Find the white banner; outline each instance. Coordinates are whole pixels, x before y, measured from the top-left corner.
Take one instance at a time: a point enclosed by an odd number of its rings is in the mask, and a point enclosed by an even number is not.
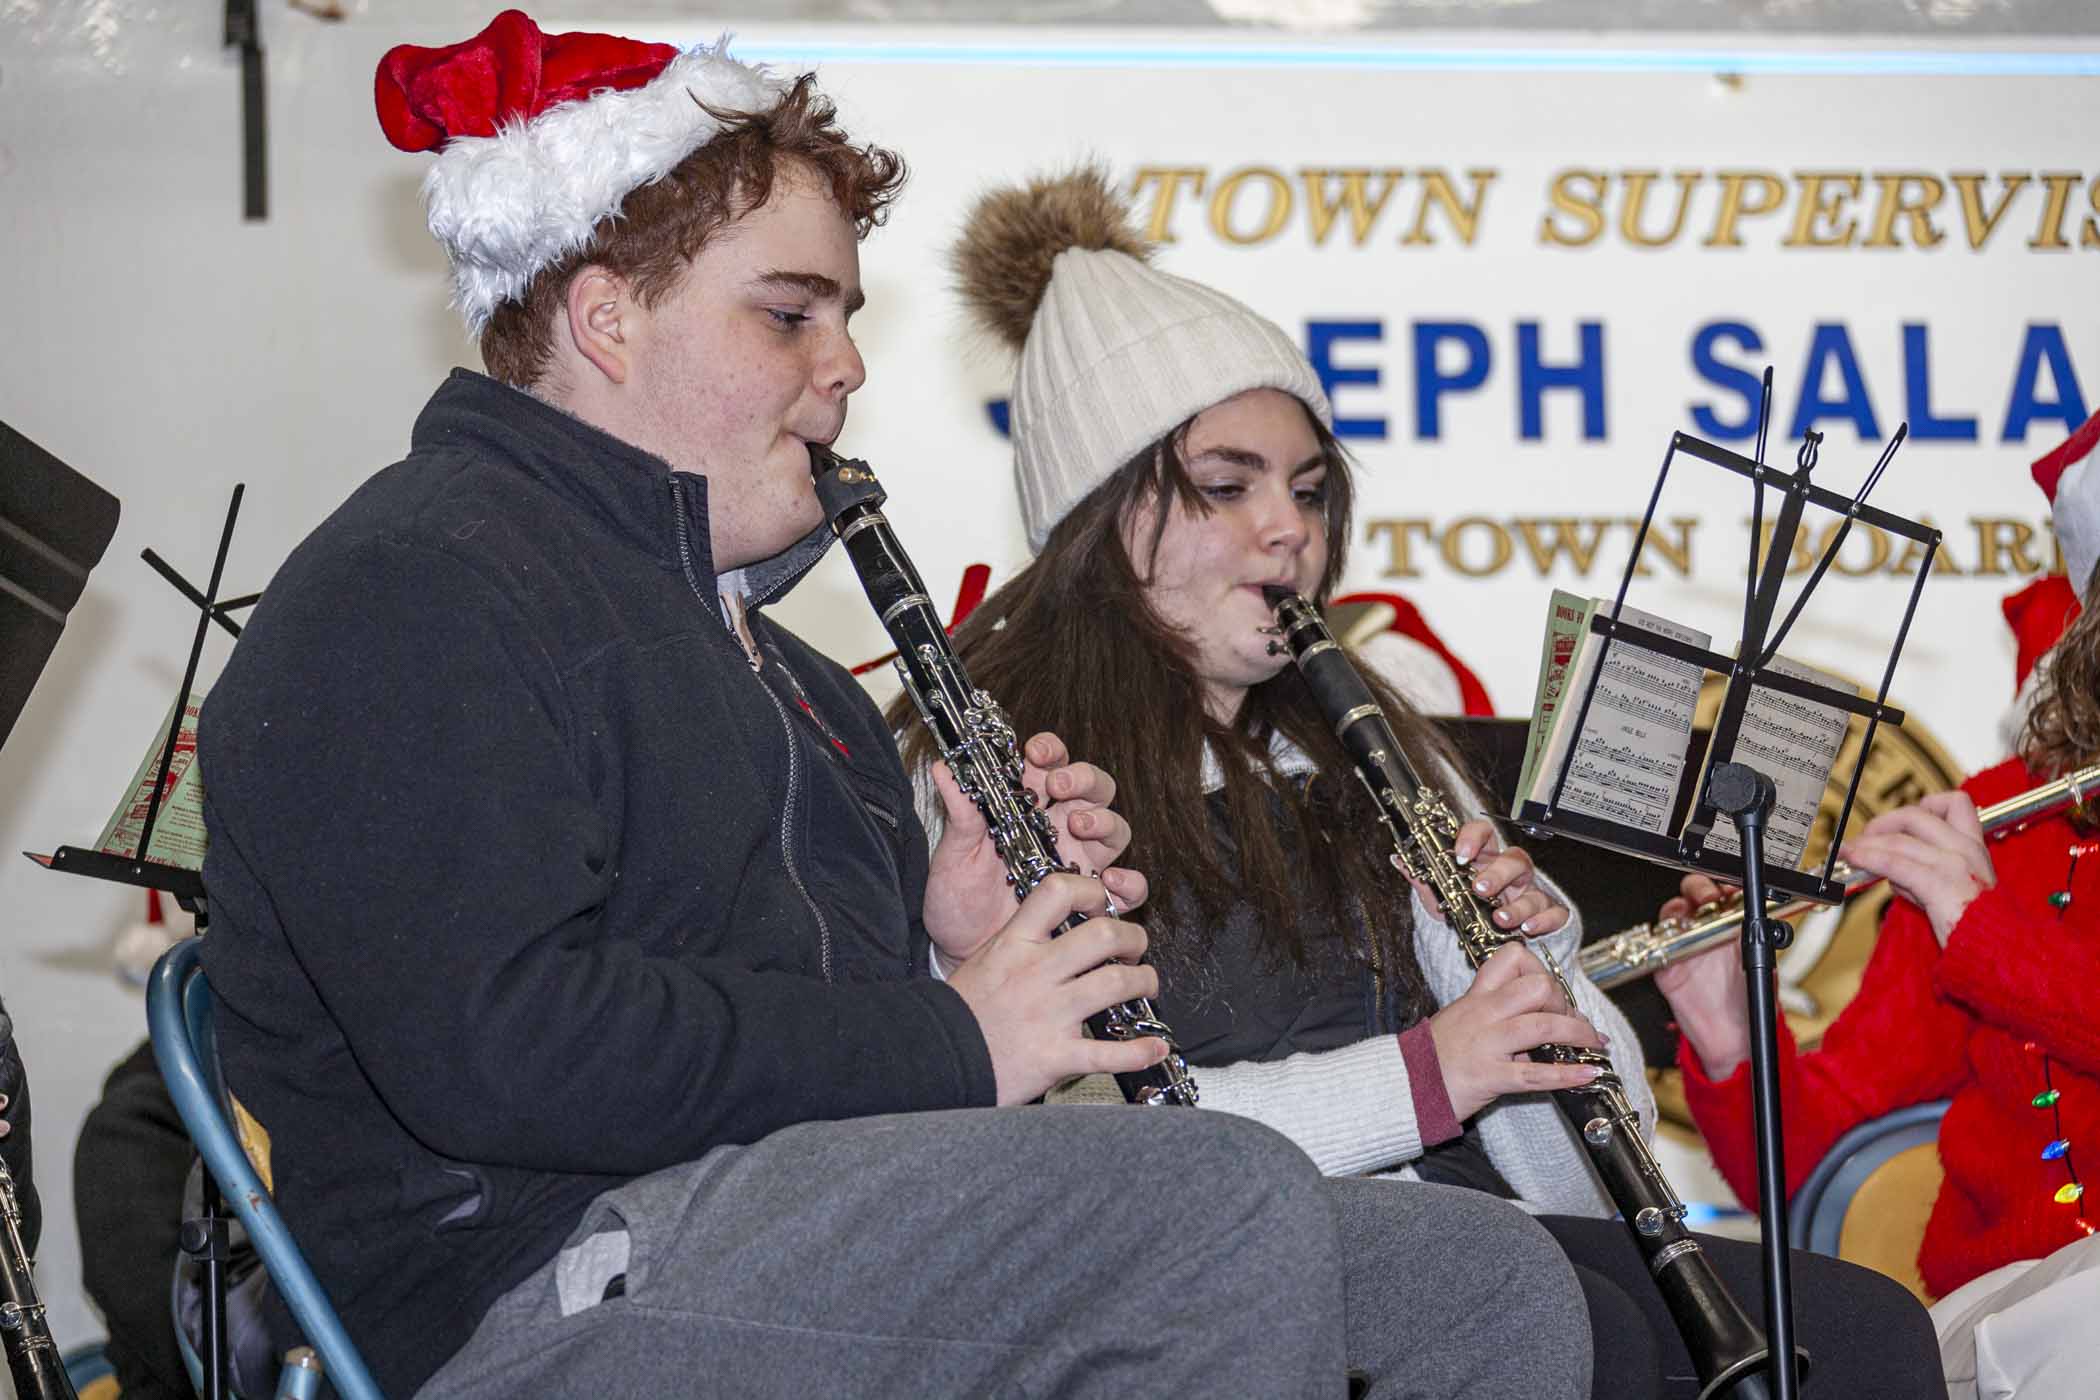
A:
[[[1110,164],[1169,269],[1235,292],[1299,337],[1331,388],[1343,436],[1360,463],[1361,501],[1346,587],[1402,592],[1482,678],[1501,713],[1526,709],[1549,589],[1612,594],[1674,431],[1753,453],[1759,372],[1776,372],[1768,462],[1792,468],[1805,430],[1825,434],[1814,480],[1849,495],[1903,422],[1910,433],[1870,501],[1945,532],[1892,693],[1971,767],[2000,755],[1995,723],[2013,694],[2012,649],[1999,602],[2056,563],[2054,542],[2027,467],[2100,404],[2100,190],[2083,137],[2100,113],[2100,86],[2084,77],[1581,71],[1402,71],[1166,50],[1150,72],[1064,50],[1038,66],[952,36],[913,62],[872,50],[821,51],[820,73],[855,135],[903,152],[914,178],[891,221],[863,250],[869,306],[857,324],[870,371],[842,445],[878,468],[932,591],[953,596],[969,563],[990,564],[995,587],[1026,559],[995,414],[1009,374],[1002,352],[971,332],[939,269],[971,199],[982,189],[1093,156]],[[1679,457],[1628,600],[1731,641],[1739,630],[1751,502],[1744,479]],[[1922,553],[1903,539],[1857,529],[1786,645],[1799,659],[1877,684]],[[835,560],[784,611],[835,655],[870,658],[884,647]],[[757,33],[740,48],[787,65],[815,47]],[[1803,539],[1798,567],[1834,524],[1822,516]]]

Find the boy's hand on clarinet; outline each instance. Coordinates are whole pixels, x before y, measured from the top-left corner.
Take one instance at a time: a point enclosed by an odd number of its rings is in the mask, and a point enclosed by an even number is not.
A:
[[[1107,900],[1099,880],[1059,874],[1044,881],[1001,928],[947,977],[975,1016],[992,1059],[1000,1106],[1028,1102],[1075,1074],[1136,1072],[1163,1060],[1170,1047],[1156,1036],[1125,1042],[1086,1038],[1085,1018],[1119,1003],[1158,995],[1157,973],[1137,962],[1147,948],[1143,927],[1106,916]],[[1089,914],[1088,921],[1060,936],[1055,929],[1074,911]]]
[[[935,762],[931,773],[944,807],[944,830],[932,855],[924,911],[926,926],[948,967],[972,956],[1012,915],[1016,905],[1004,862],[975,803],[963,794],[945,763]],[[1023,784],[1045,809],[1063,862],[1104,883],[1120,912],[1143,903],[1148,891],[1143,874],[1113,865],[1132,839],[1128,822],[1109,808],[1117,788],[1113,778],[1095,765],[1073,761],[1064,743],[1053,734],[1039,733],[1023,744]]]
[[[1483,964],[1468,991],[1428,1019],[1451,1107],[1462,1122],[1504,1094],[1575,1088],[1595,1080],[1598,1071],[1588,1067],[1536,1063],[1527,1058],[1529,1050],[1545,1044],[1566,1044],[1602,1050],[1608,1042],[1592,1023],[1569,1007],[1557,979],[1522,944],[1509,944],[1501,948]]]

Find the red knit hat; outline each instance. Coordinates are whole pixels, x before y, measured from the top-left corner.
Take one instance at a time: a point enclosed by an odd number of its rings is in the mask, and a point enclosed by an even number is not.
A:
[[[722,128],[712,111],[762,112],[786,90],[782,82],[726,56],[726,44],[689,50],[595,33],[544,34],[527,15],[509,9],[473,38],[441,49],[399,45],[382,57],[374,83],[379,120],[389,141],[404,151],[440,150],[423,186],[430,228],[448,254],[453,269],[454,301],[477,336],[497,306],[521,298],[536,273],[585,245],[600,222],[616,214],[629,192],[663,177]]]

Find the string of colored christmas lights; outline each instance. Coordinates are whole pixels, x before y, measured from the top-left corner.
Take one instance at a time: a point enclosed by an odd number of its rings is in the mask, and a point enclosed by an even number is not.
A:
[[[2062,1161],[2070,1180],[2055,1190],[2053,1201],[2078,1208],[2073,1222],[2086,1235],[2095,1234],[2095,1226],[2085,1215],[2082,1202],[2086,1189],[2076,1167],[2071,1143],[2063,1128],[2060,1091],[2054,1086],[2051,1059],[2035,1041],[2024,1043],[2024,1049],[2040,1056],[2045,1087],[2030,1100],[2034,1108],[2051,1112],[2053,1125],[2050,1140],[2040,1153],[2043,1162]],[[2071,886],[2080,860],[2089,851],[2100,850],[2100,846],[2075,841],[2070,848],[2070,863],[2062,888],[2049,896],[2048,901],[2061,921],[2072,902]]]

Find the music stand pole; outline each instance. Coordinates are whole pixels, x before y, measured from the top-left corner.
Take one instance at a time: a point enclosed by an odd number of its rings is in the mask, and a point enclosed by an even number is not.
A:
[[[1776,796],[1772,779],[1742,763],[1717,764],[1709,777],[1708,794],[1716,809],[1731,818],[1739,834],[1744,872],[1744,918],[1740,952],[1746,974],[1767,1336],[1770,1346],[1773,1400],[1794,1400],[1797,1392],[1788,1228],[1779,1075],[1776,951],[1791,939],[1785,925],[1767,918],[1764,873],[1764,823]]]

